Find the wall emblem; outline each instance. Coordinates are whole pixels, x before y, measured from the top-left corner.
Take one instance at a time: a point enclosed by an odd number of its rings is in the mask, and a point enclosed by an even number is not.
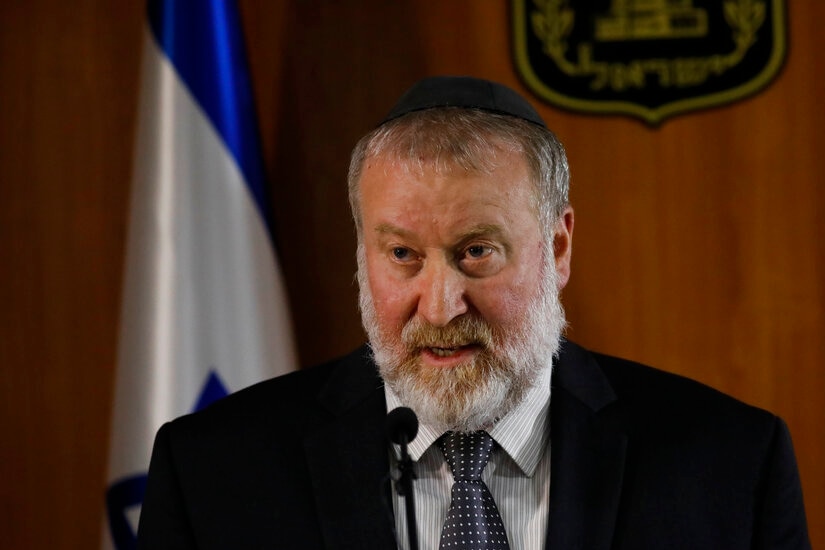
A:
[[[518,73],[532,91],[551,104],[581,112],[631,115],[654,125],[675,114],[725,104],[753,94],[765,87],[780,70],[786,55],[785,7],[783,0],[513,0],[514,50]]]

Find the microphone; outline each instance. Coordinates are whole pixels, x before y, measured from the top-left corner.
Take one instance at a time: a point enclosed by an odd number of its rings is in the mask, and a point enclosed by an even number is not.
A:
[[[387,432],[389,437],[392,442],[402,446],[403,450],[406,450],[406,445],[416,437],[418,429],[418,420],[416,415],[410,408],[404,407],[399,407],[391,411],[387,417]]]
[[[397,472],[393,472],[393,476],[397,493],[405,499],[406,516],[409,546],[410,550],[418,550],[418,545],[412,482],[415,477],[413,469],[413,462],[408,452],[407,446],[417,435],[419,422],[415,414],[410,408],[400,407],[393,410],[387,415],[386,426],[389,439],[400,446],[401,456]]]

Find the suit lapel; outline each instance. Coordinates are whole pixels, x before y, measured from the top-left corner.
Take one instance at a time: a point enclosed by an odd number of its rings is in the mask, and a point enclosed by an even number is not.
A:
[[[610,548],[615,528],[624,470],[627,437],[613,422],[610,405],[617,399],[611,387],[592,355],[574,344],[566,342],[554,371],[551,404],[551,484],[547,548],[600,550]]]
[[[388,447],[384,430],[386,411],[383,386],[366,354],[366,349],[361,354],[342,365],[319,395],[319,399],[331,414],[330,421],[315,429],[304,438],[304,446],[320,523],[326,548],[394,548],[392,501],[390,499],[389,484],[385,479],[389,471]]]
[[[303,440],[324,541],[328,548],[395,548],[391,493],[386,477],[389,470],[388,447],[384,430],[386,407],[382,383],[364,349],[342,365],[319,395],[319,400],[330,413],[330,420],[309,432]],[[610,548],[615,528],[624,470],[627,437],[615,424],[610,405],[617,399],[609,383],[591,354],[572,343],[566,342],[554,369],[551,403],[551,482],[547,548],[554,550],[567,549],[603,550]]]

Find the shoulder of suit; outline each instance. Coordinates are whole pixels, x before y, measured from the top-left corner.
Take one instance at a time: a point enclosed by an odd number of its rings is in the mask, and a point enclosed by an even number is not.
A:
[[[700,428],[715,429],[746,430],[750,428],[757,430],[773,430],[778,419],[772,413],[748,404],[707,385],[681,375],[665,371],[630,360],[587,350],[572,343],[572,353],[590,357],[605,376],[616,397],[613,406],[626,416],[632,418],[640,424],[661,428],[693,426]]]
[[[312,421],[314,415],[324,415],[321,400],[326,389],[353,379],[377,379],[377,374],[370,360],[369,351],[365,345],[347,355],[315,366],[289,373],[263,381],[237,391],[219,400],[202,410],[176,419],[173,423],[175,429],[187,431],[233,429],[240,425],[251,427],[264,423],[276,422],[283,430],[293,424]]]

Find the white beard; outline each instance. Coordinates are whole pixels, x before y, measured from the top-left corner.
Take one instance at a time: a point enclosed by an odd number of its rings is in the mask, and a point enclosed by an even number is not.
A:
[[[521,322],[513,328],[504,329],[488,325],[482,318],[456,318],[445,328],[434,327],[417,317],[410,320],[398,334],[390,328],[380,325],[368,280],[364,247],[358,244],[358,280],[360,288],[359,300],[363,323],[381,376],[405,406],[411,407],[422,422],[442,431],[474,431],[488,428],[519,404],[545,368],[551,368],[552,359],[558,350],[566,322],[559,295],[552,245],[546,247],[541,284],[536,296],[527,309]],[[429,369],[421,366],[420,358],[413,350],[421,348],[415,344],[416,338],[448,339],[469,333],[461,331],[469,331],[475,341],[485,342],[483,348],[471,362],[446,369]]]

